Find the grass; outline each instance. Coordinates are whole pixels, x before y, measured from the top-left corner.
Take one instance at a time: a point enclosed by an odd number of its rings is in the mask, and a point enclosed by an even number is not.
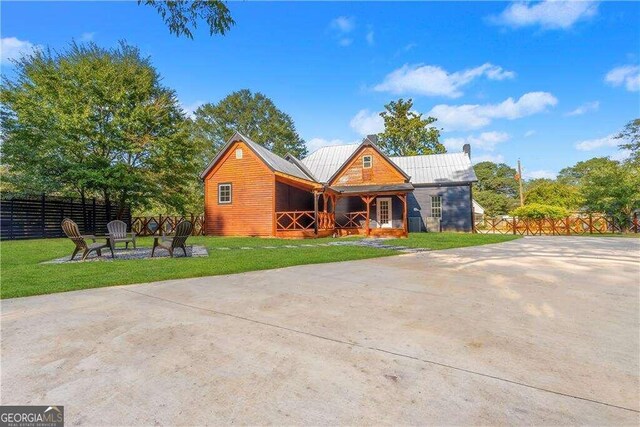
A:
[[[67,239],[56,239],[17,241],[5,241],[0,243],[0,298],[11,298],[109,286],[149,282],[163,280],[228,274],[300,265],[364,259],[399,254],[395,251],[357,246],[326,246],[295,248],[284,247],[324,243],[336,240],[331,238],[307,240],[295,240],[248,238],[190,237],[187,243],[201,245],[209,249],[210,256],[203,258],[167,258],[136,260],[116,260],[112,262],[95,262],[60,264],[41,264],[39,263],[71,254],[74,245]],[[455,233],[418,233],[410,235],[408,239],[389,240],[389,244],[436,249],[443,249],[501,242],[511,240],[516,236],[459,234]],[[152,238],[139,238],[139,246],[152,246]],[[251,247],[257,250],[214,250],[220,247],[234,248]],[[265,246],[278,246],[278,249],[258,249]]]
[[[444,233],[410,233],[408,238],[404,239],[395,239],[389,240],[385,243],[410,247],[413,248],[428,248],[433,250],[437,250],[497,243],[513,240],[521,236],[513,235],[485,234]]]

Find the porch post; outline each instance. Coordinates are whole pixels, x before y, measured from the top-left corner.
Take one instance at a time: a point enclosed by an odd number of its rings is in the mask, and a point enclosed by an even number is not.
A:
[[[407,198],[407,194],[403,194],[405,195],[400,196],[403,202],[403,220],[404,232],[405,236],[408,236],[408,219]]]
[[[370,208],[371,196],[361,196],[361,197],[366,204],[366,226],[365,228],[367,237],[368,236],[370,236]]]
[[[314,197],[314,233],[317,237],[318,235],[318,194],[315,190],[313,193]]]

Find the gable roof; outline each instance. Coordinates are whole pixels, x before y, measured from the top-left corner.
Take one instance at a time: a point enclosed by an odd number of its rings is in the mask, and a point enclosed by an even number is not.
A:
[[[470,158],[465,152],[452,153],[412,156],[405,156],[391,157],[391,160],[404,170],[411,175],[411,182],[415,185],[458,183],[463,183],[476,182],[477,180]]]
[[[200,175],[203,180],[209,172],[229,148],[233,142],[240,140],[244,142],[271,170],[279,172],[302,179],[314,181],[310,176],[309,176],[300,168],[295,164],[277,155],[266,148],[238,132],[236,132],[228,141]]]
[[[361,144],[352,144],[340,146],[323,147],[330,150],[319,149],[301,161],[316,177],[320,182],[329,183],[348,165],[361,149],[368,146],[372,148],[394,168],[408,181],[410,177],[405,171],[396,164],[367,136]]]

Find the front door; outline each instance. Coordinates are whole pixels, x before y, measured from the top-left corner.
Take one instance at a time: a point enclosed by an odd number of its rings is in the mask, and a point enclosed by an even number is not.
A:
[[[377,199],[377,221],[380,227],[385,228],[392,228],[392,203],[390,197],[382,197]]]

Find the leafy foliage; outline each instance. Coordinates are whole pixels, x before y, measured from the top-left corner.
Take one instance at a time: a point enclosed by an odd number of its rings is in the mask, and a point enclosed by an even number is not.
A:
[[[478,181],[476,188],[481,191],[492,191],[496,193],[504,195],[511,198],[515,198],[518,194],[518,184],[515,178],[516,170],[506,164],[502,163],[497,164],[492,162],[487,161],[476,164],[474,168]]]
[[[385,105],[385,111],[379,115],[384,119],[385,130],[378,135],[378,145],[386,154],[396,156],[404,156],[445,153],[447,149],[439,141],[440,131],[435,127],[431,126],[437,119],[433,117],[423,118],[423,114],[412,111],[413,103],[411,99],[406,101],[400,99]]]
[[[583,178],[593,170],[604,167],[611,167],[616,162],[605,157],[597,157],[585,161],[581,161],[570,167],[564,168],[560,171],[557,177],[558,182],[569,185],[581,186],[583,182]]]
[[[490,217],[507,214],[512,209],[516,206],[517,202],[514,198],[509,197],[504,194],[489,190],[482,190],[478,191],[474,190],[473,197],[485,210],[485,215]]]
[[[122,209],[128,204],[135,208],[156,199],[169,206],[182,206],[185,201],[185,188],[195,177],[195,153],[189,141],[185,122],[174,92],[160,85],[160,77],[147,58],[142,58],[138,50],[123,42],[115,49],[103,49],[94,44],[82,45],[74,43],[64,52],[37,51],[15,62],[15,80],[4,79],[0,92],[3,160],[10,170],[9,178],[19,191],[33,191],[60,194],[99,195],[108,200],[116,199]]]
[[[529,182],[527,184],[524,196],[525,200],[525,204],[544,204],[563,207],[571,210],[575,210],[579,208],[583,205],[584,201],[579,188],[577,186],[566,184],[552,180],[546,179],[538,179]]]
[[[640,118],[637,118],[627,123],[623,130],[615,137],[623,142],[619,146],[620,149],[630,150],[631,154],[629,160],[637,165],[640,165]]]
[[[195,142],[202,150],[203,166],[214,157],[230,137],[237,131],[281,156],[290,153],[299,158],[305,156],[307,152],[305,141],[300,137],[290,116],[278,109],[271,99],[260,93],[253,93],[247,88],[230,94],[216,104],[209,103],[197,108],[193,122],[193,134]]]
[[[138,0],[138,4],[141,4],[152,7],[159,13],[169,29],[170,33],[174,34],[179,37],[183,35],[193,40],[193,32],[197,27],[199,21],[204,20],[209,28],[210,35],[219,34],[224,35],[235,23],[230,14],[229,10],[223,1],[219,0],[174,0],[170,1],[158,0]]]
[[[537,203],[531,203],[512,210],[510,214],[515,217],[531,219],[559,219],[567,217],[570,213],[570,211],[563,207],[559,206],[548,205]]]

